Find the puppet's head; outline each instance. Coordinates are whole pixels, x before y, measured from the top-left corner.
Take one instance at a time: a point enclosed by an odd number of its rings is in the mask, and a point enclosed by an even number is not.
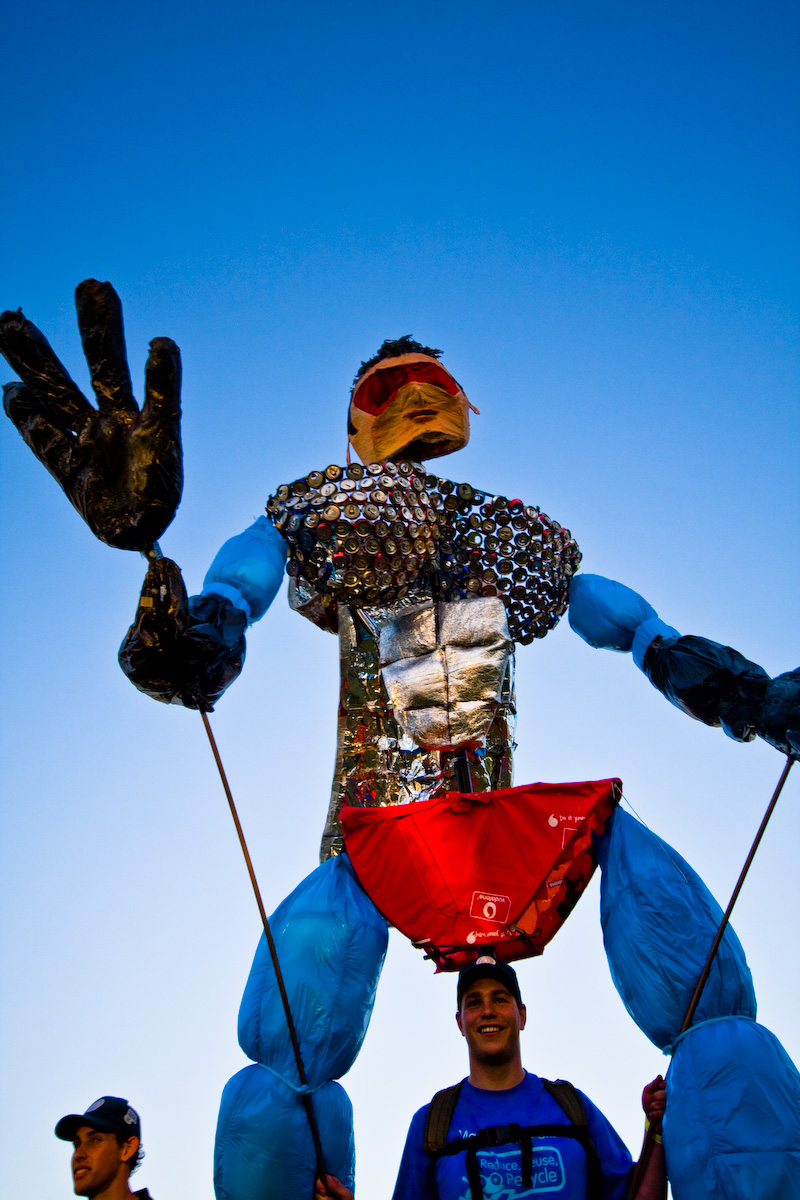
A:
[[[439,361],[441,351],[423,346],[407,335],[397,340],[386,340],[375,357],[361,364],[351,394],[348,424],[349,441],[363,463],[379,462],[402,457],[418,462],[448,454],[464,447],[469,439],[469,401],[458,383]]]

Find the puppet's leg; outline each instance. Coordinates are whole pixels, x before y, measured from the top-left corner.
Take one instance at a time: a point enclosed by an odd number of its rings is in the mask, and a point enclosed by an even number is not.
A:
[[[365,1036],[388,943],[387,923],[357,883],[346,854],[320,865],[280,906],[269,920],[295,1026],[327,1170],[353,1188],[354,1154],[350,1101],[336,1079],[350,1069]],[[244,1052],[256,1062],[231,1078],[223,1093],[215,1153],[215,1189],[218,1200],[292,1200],[312,1193],[317,1161],[301,1094],[299,1077],[272,961],[262,935],[244,993],[239,1015],[239,1041]]]
[[[652,1042],[674,1056],[666,1076],[667,1105],[662,1132],[668,1172],[674,1200],[702,1200],[713,1195],[732,1200],[771,1200],[798,1196],[800,1173],[800,1073],[776,1038],[755,1020],[757,1002],[743,949],[731,926],[727,925],[690,1027],[680,1032],[722,917],[722,910],[691,866],[669,845],[621,809],[615,811],[596,847],[602,872],[601,911],[604,941],[613,980],[630,1015]]]

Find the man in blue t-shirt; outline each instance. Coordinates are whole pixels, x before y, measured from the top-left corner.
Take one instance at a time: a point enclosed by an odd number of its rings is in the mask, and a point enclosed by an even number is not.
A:
[[[459,973],[456,1020],[468,1047],[470,1072],[460,1087],[445,1138],[435,1153],[426,1152],[426,1143],[438,1144],[428,1104],[413,1116],[392,1200],[480,1200],[515,1200],[550,1193],[553,1200],[626,1200],[633,1167],[627,1148],[601,1112],[580,1092],[590,1142],[539,1077],[526,1072],[521,1063],[520,1036],[527,1019],[514,969],[486,954]],[[635,1200],[662,1200],[666,1195],[666,1175],[660,1129],[667,1096],[660,1076],[644,1089],[643,1105],[654,1135],[635,1193]],[[338,1200],[352,1200],[351,1192],[330,1176],[326,1188],[317,1183],[317,1195]],[[483,1131],[491,1131],[476,1141],[469,1140]],[[510,1125],[522,1127],[518,1130],[503,1130]]]

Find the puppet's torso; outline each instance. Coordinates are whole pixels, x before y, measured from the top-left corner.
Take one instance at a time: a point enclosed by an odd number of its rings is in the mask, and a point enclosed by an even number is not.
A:
[[[369,465],[331,466],[278,489],[266,509],[287,542],[291,605],[321,627],[340,634],[341,677],[336,764],[322,858],[342,849],[338,816],[341,805],[378,806],[428,799],[454,789],[454,760],[460,750],[468,755],[475,792],[511,786],[514,724],[513,646],[546,635],[567,608],[569,581],[581,559],[570,533],[537,509],[428,474],[418,463],[389,462]]]

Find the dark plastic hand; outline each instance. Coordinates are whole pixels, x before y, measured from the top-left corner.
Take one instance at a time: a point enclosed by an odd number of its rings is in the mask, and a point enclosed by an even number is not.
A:
[[[652,1132],[656,1134],[661,1134],[663,1116],[666,1108],[666,1095],[664,1078],[660,1075],[644,1088],[642,1095],[642,1107],[649,1122]]]
[[[765,670],[733,649],[701,637],[691,635],[672,638],[656,637],[644,656],[644,669],[654,686],[674,704],[685,712],[709,725],[721,725],[727,735],[739,741],[750,741],[757,735],[785,754],[800,757],[800,667],[770,680]]]
[[[800,667],[774,678],[769,682],[761,713],[759,735],[784,754],[800,759]]]
[[[18,311],[0,315],[0,351],[23,382],[4,385],[4,404],[6,412],[32,450],[50,472],[97,537],[111,546],[131,550],[148,550],[172,521],[180,500],[183,481],[180,423],[180,349],[168,338],[153,339],[145,370],[145,400],[141,412],[134,399],[126,356],[121,305],[112,285],[89,279],[75,289],[80,334],[98,404],[97,410],[87,401],[56,356],[43,334]]]
[[[245,655],[246,615],[221,596],[196,596],[188,599],[179,567],[169,558],[151,560],[143,585],[135,622],[128,631],[119,652],[119,661],[123,671],[139,690],[157,700],[203,711],[212,711],[213,705],[241,671]]]

